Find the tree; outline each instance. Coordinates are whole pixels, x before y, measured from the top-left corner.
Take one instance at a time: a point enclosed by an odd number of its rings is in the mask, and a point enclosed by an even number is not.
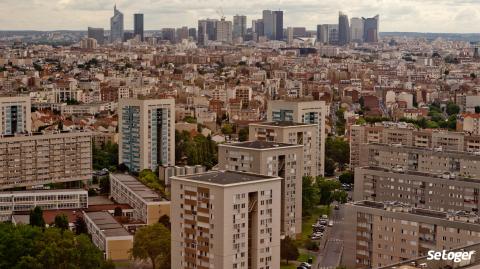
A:
[[[475,113],[480,113],[480,106],[475,106]]]
[[[325,156],[327,156],[332,159],[335,163],[337,163],[339,168],[342,169],[346,166],[345,165],[349,163],[350,153],[350,148],[349,143],[342,138],[340,137],[327,137],[325,144]],[[327,161],[326,159],[325,162]]]
[[[111,269],[111,263],[103,261],[103,253],[97,248],[93,244],[87,235],[76,236],[69,230],[63,230],[56,228],[43,228],[27,225],[14,225],[10,223],[0,223],[0,268],[13,268],[40,269],[44,268],[55,269],[73,268],[84,269],[90,268]]]
[[[298,248],[295,243],[291,238],[287,236],[282,240],[281,241],[281,246],[280,244],[281,252],[281,259],[282,259],[286,260],[287,264],[288,264],[290,260],[294,260],[298,259],[299,255],[299,251]]]
[[[326,157],[325,160],[325,175],[328,176],[333,176],[335,174],[336,164],[333,160],[332,158]]]
[[[458,114],[460,111],[460,107],[454,103],[453,102],[449,102],[447,105],[446,111],[449,116]]]
[[[62,230],[66,230],[69,229],[69,223],[68,218],[65,214],[61,213],[61,214],[56,215],[54,221],[54,225],[57,229],[58,228]]]
[[[240,129],[238,136],[239,136],[239,140],[240,142],[247,141],[249,136],[249,129],[247,128],[244,128]]]
[[[99,184],[100,190],[101,193],[104,194],[110,193],[110,182],[109,175],[102,177]]]
[[[158,223],[140,228],[135,234],[133,246],[131,250],[131,253],[134,259],[144,260],[142,261],[150,260],[153,269],[165,269],[170,268],[171,261],[170,260],[170,252],[171,238],[170,231],[166,227],[159,223]],[[159,267],[156,267],[158,263]]]
[[[354,182],[354,174],[350,171],[346,171],[348,172],[345,172],[339,176],[339,180],[341,183],[348,184],[353,184]]]
[[[94,170],[100,170],[104,168],[107,168],[112,171],[116,170],[118,162],[118,144],[109,141],[100,147],[92,146],[92,161]]]
[[[31,226],[42,227],[42,228],[45,227],[45,222],[43,216],[43,211],[40,207],[36,206],[33,210],[30,211],[30,219],[29,217],[30,224]]]
[[[222,126],[221,131],[224,135],[229,135],[233,133],[233,126],[230,124],[226,123]]]
[[[162,215],[159,219],[158,223],[159,222],[160,223],[170,230],[171,230],[171,224],[170,219],[168,215]]]
[[[316,207],[319,203],[320,198],[319,195],[318,188],[315,187],[313,183],[313,178],[308,176],[304,176],[302,179],[302,212],[304,216],[307,216],[311,214],[311,210]]]
[[[320,200],[320,204],[325,205],[330,205],[334,200],[335,199],[334,192],[341,187],[341,185],[339,181],[333,180],[326,180],[322,178],[317,178],[316,183],[316,185],[319,191]]]
[[[335,190],[333,193],[333,200],[339,202],[337,203],[342,203],[342,204],[347,202],[348,196],[347,192],[346,192],[343,190]]]
[[[116,208],[115,206],[114,212],[114,216],[121,217],[123,215],[123,211],[121,207],[117,206]]]
[[[88,234],[88,229],[85,221],[82,216],[78,215],[76,219],[74,224],[75,226],[75,234],[77,235],[84,234]]]

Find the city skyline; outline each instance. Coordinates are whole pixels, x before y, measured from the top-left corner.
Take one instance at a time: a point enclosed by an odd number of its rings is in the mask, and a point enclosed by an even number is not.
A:
[[[326,24],[338,22],[338,11],[342,11],[350,17],[374,16],[379,13],[382,17],[382,24],[381,31],[428,32],[457,33],[473,33],[479,30],[474,26],[480,24],[480,17],[477,10],[480,4],[469,0],[445,1],[423,1],[409,0],[405,1],[391,0],[360,0],[354,6],[343,0],[332,3],[320,3],[316,1],[284,1],[280,3],[273,1],[263,1],[260,5],[248,0],[241,4],[211,1],[191,1],[187,4],[183,1],[131,1],[126,0],[118,1],[105,0],[95,1],[76,1],[72,0],[44,1],[30,0],[18,2],[18,1],[7,0],[0,3],[0,8],[5,11],[0,20],[3,30],[84,30],[87,26],[108,28],[113,6],[117,3],[117,7],[125,15],[125,30],[133,29],[133,13],[145,13],[145,30],[158,30],[165,27],[196,26],[199,19],[210,18],[221,18],[217,11],[222,8],[227,20],[231,21],[236,14],[247,16],[247,27],[251,27],[251,20],[262,18],[262,10],[282,10],[284,14],[284,28],[303,26],[310,30],[314,30],[317,24]],[[26,15],[20,18],[11,15],[20,13]]]

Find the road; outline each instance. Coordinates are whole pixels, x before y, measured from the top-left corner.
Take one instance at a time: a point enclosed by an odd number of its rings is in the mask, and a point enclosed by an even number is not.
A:
[[[328,228],[327,232],[320,244],[320,251],[315,263],[312,268],[317,269],[336,268],[340,263],[343,250],[344,234],[343,232],[345,228],[344,206],[342,204],[339,210],[332,210],[330,219],[333,219],[334,226]]]

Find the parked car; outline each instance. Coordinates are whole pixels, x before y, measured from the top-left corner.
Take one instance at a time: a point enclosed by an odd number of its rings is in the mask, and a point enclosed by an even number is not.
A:
[[[331,227],[334,225],[333,220],[331,220],[328,222],[328,226]]]
[[[312,265],[308,263],[304,262],[303,262],[299,265],[302,266],[308,269],[312,268]]]
[[[339,210],[339,205],[337,203],[334,207],[335,210]]]

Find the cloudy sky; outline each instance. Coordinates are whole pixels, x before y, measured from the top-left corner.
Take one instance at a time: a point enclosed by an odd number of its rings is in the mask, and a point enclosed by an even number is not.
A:
[[[221,7],[226,17],[231,20],[234,14],[246,14],[249,28],[252,19],[259,18],[263,9],[284,10],[284,26],[304,26],[308,29],[315,29],[315,25],[323,23],[333,23],[337,21],[338,11],[343,11],[351,17],[372,16],[379,13],[381,17],[380,30],[385,31],[450,32],[461,33],[480,32],[480,0],[235,0],[93,0],[0,0],[0,30],[54,30],[61,29],[84,30],[89,26],[109,28],[109,19],[113,13],[114,2],[125,15],[125,29],[133,29],[133,13],[140,12],[145,14],[145,28],[149,30],[160,29],[164,27],[196,26],[198,18],[219,18],[218,11]]]

